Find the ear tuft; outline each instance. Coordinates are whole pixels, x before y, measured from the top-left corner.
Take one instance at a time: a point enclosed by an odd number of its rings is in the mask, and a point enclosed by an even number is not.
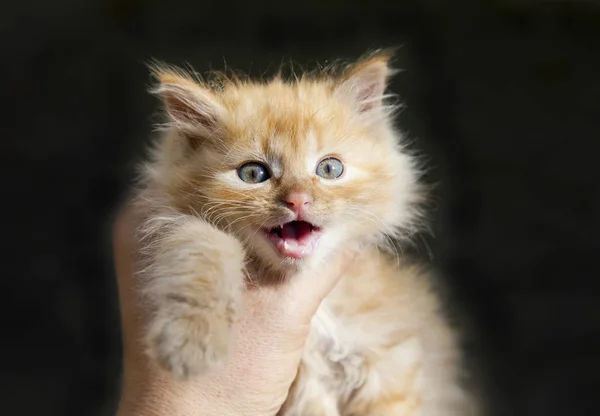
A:
[[[191,145],[196,148],[202,140],[215,134],[222,122],[225,111],[214,91],[198,82],[189,74],[181,70],[157,65],[152,68],[153,75],[159,83],[150,91],[162,98],[168,118],[168,126],[178,130],[189,139]]]
[[[386,97],[385,92],[388,85],[389,79],[395,72],[390,66],[390,62],[394,54],[394,50],[384,50],[378,51],[358,60],[358,61],[347,68],[342,75],[338,90],[342,97],[351,103],[354,107],[359,115],[363,116],[367,115],[372,116],[383,116],[387,114],[386,107],[384,102]]]

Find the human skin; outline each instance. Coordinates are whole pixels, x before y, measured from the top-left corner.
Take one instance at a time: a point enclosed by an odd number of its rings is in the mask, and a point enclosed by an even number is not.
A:
[[[139,300],[135,275],[138,253],[134,230],[139,222],[130,206],[126,205],[119,213],[113,228],[113,242],[115,269],[118,286],[123,338],[123,383],[117,416],[152,416],[257,415],[264,416],[276,414],[285,400],[296,373],[310,328],[310,321],[324,297],[329,293],[343,273],[331,273],[325,268],[319,276],[310,276],[247,288],[244,292],[245,313],[234,326],[229,359],[205,375],[185,381],[176,380],[146,356],[142,342],[144,326],[150,316]],[[334,270],[340,270],[339,264],[350,264],[349,258],[338,258],[331,261]]]

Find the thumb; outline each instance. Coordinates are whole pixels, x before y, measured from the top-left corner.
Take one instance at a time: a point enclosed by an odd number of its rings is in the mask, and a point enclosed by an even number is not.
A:
[[[354,250],[350,250],[337,254],[327,261],[321,264],[316,268],[301,272],[298,276],[293,276],[283,284],[286,288],[287,301],[291,303],[289,309],[293,319],[300,324],[308,324],[317,310],[323,300],[331,291],[354,262],[357,256],[358,252]]]

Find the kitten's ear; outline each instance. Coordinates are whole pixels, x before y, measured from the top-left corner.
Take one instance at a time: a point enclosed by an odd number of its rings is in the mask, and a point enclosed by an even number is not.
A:
[[[371,117],[380,117],[388,114],[389,107],[385,105],[384,101],[386,97],[385,92],[388,85],[389,79],[395,72],[390,66],[390,61],[393,55],[393,51],[382,51],[360,60],[347,68],[343,74],[337,88],[337,92],[344,99],[350,102],[354,107],[359,115]]]
[[[185,73],[178,71],[155,68],[153,72],[158,81],[157,86],[151,91],[162,98],[169,120],[168,125],[180,131],[188,140],[190,145],[195,149],[205,139],[215,135],[221,124],[226,112],[215,92],[195,81]]]

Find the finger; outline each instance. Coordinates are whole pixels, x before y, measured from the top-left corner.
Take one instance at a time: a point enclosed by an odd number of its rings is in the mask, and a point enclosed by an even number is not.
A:
[[[138,306],[138,302],[135,278],[136,248],[135,239],[135,229],[137,225],[137,218],[131,204],[126,204],[119,213],[113,225],[113,254],[120,309],[124,352],[127,365],[140,364],[145,358],[140,352],[139,340],[142,321],[142,312]]]
[[[357,256],[357,252],[353,251],[350,251],[339,254],[317,268],[303,272],[284,281],[278,289],[276,301],[280,303],[284,303],[283,308],[299,325],[308,324],[317,310],[322,301],[331,291],[351,266]]]

